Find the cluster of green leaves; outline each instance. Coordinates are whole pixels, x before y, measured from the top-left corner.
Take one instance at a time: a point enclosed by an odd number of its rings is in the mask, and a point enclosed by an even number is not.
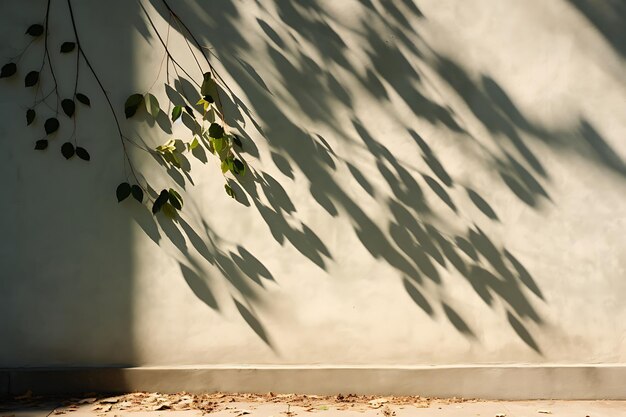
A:
[[[216,90],[215,82],[208,71],[203,75],[203,81],[200,89],[201,99],[194,104],[203,109],[199,122],[191,104],[181,105],[173,105],[170,118],[173,123],[183,117],[188,117],[195,123],[189,127],[192,137],[187,141],[180,139],[170,139],[162,145],[157,146],[154,150],[164,163],[177,169],[182,169],[182,155],[202,146],[212,154],[219,158],[222,173],[225,174],[229,172],[240,177],[246,173],[246,165],[236,152],[242,148],[241,139],[236,135],[226,133],[224,125],[212,120],[207,129],[203,125],[213,110],[218,111],[212,92]],[[130,95],[125,101],[124,112],[127,119],[136,115],[142,108],[155,120],[163,111],[158,100],[151,92],[143,94],[135,93]],[[169,204],[165,199],[164,190],[154,202],[152,212],[156,213],[162,210],[167,216],[182,208],[182,199],[171,188],[168,192]],[[231,197],[235,197],[234,191],[226,182],[225,191]],[[181,201],[180,207],[172,201]],[[199,130],[192,126],[200,126]],[[168,203],[174,210],[173,212]]]
[[[43,124],[45,134],[43,138],[36,141],[34,148],[36,150],[44,150],[48,148],[50,137],[58,131],[60,127],[60,123],[57,111],[53,116],[47,117]],[[60,101],[61,108],[66,116],[71,119],[75,116],[76,108],[76,101],[90,108],[91,103],[89,98],[85,94],[77,93],[71,98],[65,98]],[[81,159],[86,161],[90,161],[90,155],[85,148],[77,146],[70,142],[65,142],[61,147],[61,153],[66,159],[70,159],[75,155]],[[29,88],[36,87],[40,82],[40,71],[35,70],[31,70],[24,76],[24,87]],[[18,71],[17,63],[13,62],[9,62],[0,68],[0,78],[9,78],[17,75]],[[37,106],[43,102],[43,100],[38,102],[35,96],[35,101],[34,105],[26,110],[26,125],[29,126],[35,122],[37,117]],[[25,34],[34,38],[38,38],[45,34],[44,24],[33,24],[26,30]],[[73,52],[76,48],[76,43],[71,41],[67,41],[62,43],[59,49],[60,53],[66,54]],[[43,55],[46,60],[47,52],[47,44],[46,47],[46,54]],[[58,91],[55,91],[59,100]]]
[[[76,79],[73,96],[69,98],[61,98],[48,47],[49,41],[47,27],[50,3],[49,1],[45,24],[32,24],[26,31],[26,35],[35,38],[44,37],[44,48],[43,61],[39,71],[35,70],[28,71],[24,77],[24,87],[36,89],[34,104],[26,110],[26,126],[36,124],[38,113],[38,108],[53,92],[56,96],[56,109],[54,115],[47,115],[43,124],[44,136],[35,143],[35,150],[46,150],[49,145],[49,139],[59,131],[61,124],[59,120],[60,109],[70,119],[76,119],[77,103],[91,108],[91,101],[87,95],[77,92],[80,59],[83,58],[99,85],[107,101],[115,119],[125,156],[130,168],[135,183],[131,184],[128,179],[117,186],[116,195],[118,202],[124,201],[130,196],[143,205],[146,193],[154,215],[160,212],[174,220],[183,206],[183,200],[179,193],[171,188],[161,190],[154,200],[150,199],[149,187],[140,185],[123,141],[128,140],[123,134],[116,113],[109,96],[80,45],[72,11],[70,6],[70,15],[76,38],[75,41],[65,41],[60,44],[58,50],[60,54],[76,53]],[[246,165],[240,155],[242,143],[239,137],[227,132],[222,111],[219,107],[219,94],[217,85],[210,72],[205,72],[203,76],[200,92],[201,99],[194,104],[183,94],[186,105],[173,105],[170,118],[173,123],[182,118],[191,133],[191,137],[187,142],[180,139],[171,139],[162,145],[157,146],[154,151],[167,165],[182,170],[183,153],[193,153],[197,148],[202,147],[218,158],[224,177],[229,171],[232,175],[241,176],[246,173]],[[155,120],[163,111],[156,96],[148,92],[144,94],[133,94],[128,97],[124,105],[124,114],[127,119],[132,118],[142,108]],[[90,161],[90,155],[86,149],[67,140],[61,146],[61,155],[67,159],[77,157],[86,161]],[[49,76],[54,82],[54,89],[48,94],[38,100],[42,76],[41,72],[47,59]],[[19,58],[16,62],[8,62],[0,68],[0,78],[15,77],[18,73]],[[229,197],[235,198],[235,192],[226,181],[224,188]],[[172,57],[168,49],[167,44],[163,43],[167,56],[187,74]],[[221,123],[215,120],[215,114],[221,114]],[[194,107],[202,110],[198,117],[194,111]],[[205,121],[210,125],[205,129]]]

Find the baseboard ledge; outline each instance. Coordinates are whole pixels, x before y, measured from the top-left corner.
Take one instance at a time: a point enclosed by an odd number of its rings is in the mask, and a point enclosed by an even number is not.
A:
[[[0,369],[0,396],[18,395],[30,390],[35,394],[73,394],[91,392],[120,393],[138,391],[151,391],[167,393],[185,391],[194,393],[207,392],[263,392],[317,394],[321,395],[343,393],[389,395],[417,395],[433,397],[455,397],[512,400],[539,399],[626,400],[626,365],[592,365],[556,366],[448,366],[416,367],[375,367],[233,366],[98,368],[18,368]]]

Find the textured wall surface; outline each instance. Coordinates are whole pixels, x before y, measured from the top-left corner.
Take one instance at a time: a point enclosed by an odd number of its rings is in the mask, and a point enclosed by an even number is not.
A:
[[[90,163],[62,158],[58,147],[73,130],[68,119],[48,151],[34,152],[31,147],[41,136],[41,119],[27,129],[22,115],[33,99],[20,80],[0,80],[0,185],[4,193],[0,201],[0,366],[257,364],[300,365],[624,364],[626,360],[626,101],[626,8],[622,1],[546,0],[451,0],[233,1],[207,2],[187,0],[170,3],[213,56],[212,61],[231,89],[222,93],[228,123],[242,135],[249,172],[235,187],[238,202],[225,195],[219,165],[207,151],[206,160],[189,155],[190,173],[166,172],[149,154],[132,151],[137,165],[154,190],[174,186],[186,202],[177,224],[130,201],[116,202],[114,189],[126,176],[115,124],[93,78],[81,67],[81,88],[92,98],[92,109],[79,108],[78,135],[93,156]],[[190,138],[180,121],[166,134],[147,118],[123,121],[123,102],[130,93],[153,91],[166,110],[165,73],[159,70],[164,51],[135,2],[74,1],[81,40],[121,116],[123,129],[154,147],[171,137]],[[31,1],[2,5],[0,57],[6,62],[29,40],[21,36],[28,25],[43,18],[46,2]],[[168,38],[174,55],[197,81],[202,77],[175,25]],[[63,2],[55,2],[50,40],[56,49],[71,32]],[[62,94],[71,94],[74,58],[53,56],[65,86]],[[169,17],[161,1],[143,2],[164,36]],[[40,66],[41,43],[23,57],[23,71]]]

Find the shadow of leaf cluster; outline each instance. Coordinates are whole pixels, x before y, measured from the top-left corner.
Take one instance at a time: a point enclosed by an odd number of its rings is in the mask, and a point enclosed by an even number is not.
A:
[[[530,121],[498,82],[488,74],[473,75],[452,58],[431,48],[419,33],[419,24],[427,19],[413,0],[378,1],[359,0],[361,21],[347,25],[339,19],[320,1],[295,2],[287,0],[255,3],[257,28],[243,28],[242,3],[226,0],[217,6],[189,0],[174,8],[201,41],[214,48],[221,64],[247,97],[244,101],[231,91],[225,92],[224,106],[228,124],[240,128],[247,118],[266,141],[275,168],[291,181],[299,174],[308,180],[311,199],[331,216],[348,219],[358,240],[371,255],[399,272],[407,294],[427,316],[445,318],[461,335],[478,341],[480,333],[444,295],[451,276],[460,276],[486,305],[501,316],[528,347],[541,354],[541,348],[527,327],[544,323],[534,305],[545,300],[538,284],[520,260],[478,225],[503,220],[478,188],[466,186],[451,174],[429,143],[412,124],[398,120],[396,133],[401,132],[424,163],[416,168],[386,147],[386,138],[356,115],[353,87],[366,92],[391,113],[397,97],[412,113],[415,119],[464,137],[484,154],[483,161],[510,192],[531,209],[540,210],[543,203],[553,201],[546,187],[550,182],[549,170],[532,148],[537,144],[573,152],[623,176],[626,172],[625,164],[589,121],[580,118],[579,124],[566,131],[552,131]],[[259,168],[233,186],[240,202],[257,210],[277,243],[290,245],[324,271],[333,260],[331,250],[312,228],[298,218],[298,209],[279,180]],[[233,297],[237,310],[258,336],[271,346],[270,337],[253,311],[253,286],[260,286],[273,276],[254,256],[241,247],[235,252],[224,252],[206,224],[201,234],[181,220],[178,225],[160,226],[182,253],[188,253],[187,241],[235,287],[247,305]],[[428,93],[431,81],[422,68],[430,68],[489,134],[487,138],[477,138],[467,131],[465,121],[453,108]],[[180,265],[186,281],[200,299],[213,308],[218,308],[208,280],[201,273],[201,264]],[[341,171],[351,174],[353,187],[360,187],[389,216],[382,222],[371,218],[338,175]],[[333,149],[317,131],[331,132],[335,139],[368,154],[370,171]],[[350,31],[363,46],[358,63],[340,31]],[[458,198],[467,198],[482,216],[476,219],[461,210]],[[247,52],[262,49],[268,60],[262,64],[246,61]],[[293,116],[295,104],[317,130],[313,132]],[[592,2],[571,0],[595,21]],[[240,129],[251,156],[260,155],[245,129]],[[251,44],[245,30],[255,30],[262,43]],[[167,16],[161,0],[151,0],[155,9]],[[445,219],[453,216],[455,225],[447,225]],[[268,66],[271,70],[257,71],[259,65]],[[623,54],[621,43],[614,46]],[[260,74],[273,74],[271,80]]]

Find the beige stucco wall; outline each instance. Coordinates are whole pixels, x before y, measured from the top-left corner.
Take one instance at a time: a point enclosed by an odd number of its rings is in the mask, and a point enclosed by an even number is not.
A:
[[[78,124],[92,150],[92,163],[65,162],[56,148],[42,154],[30,150],[37,134],[23,127],[22,114],[30,99],[19,83],[0,83],[1,180],[0,313],[0,366],[257,364],[298,365],[617,364],[626,362],[626,237],[626,156],[625,9],[619,2],[479,0],[291,1],[268,2],[172,2],[173,7],[221,60],[212,59],[232,90],[241,107],[227,106],[227,117],[243,134],[251,172],[237,190],[243,205],[225,196],[219,167],[211,157],[206,165],[192,157],[190,178],[177,177],[185,202],[181,221],[174,224],[127,201],[117,205],[113,190],[123,178],[121,156],[112,121],[101,98]],[[76,3],[79,25],[120,111],[127,94],[148,89],[156,77],[163,52],[137,9],[123,1]],[[25,5],[3,5],[0,39],[19,44],[21,32],[44,7],[32,0]],[[155,190],[176,184],[149,156],[136,152],[136,161]],[[123,127],[155,147],[169,137],[144,121],[129,121]],[[171,33],[176,57],[200,77],[181,37]],[[157,1],[152,16],[165,33],[164,12]],[[167,100],[160,81],[153,91],[163,103]],[[95,83],[84,80],[94,102],[98,94]],[[185,128],[175,123],[173,137],[186,137]],[[12,48],[2,47],[2,58],[13,54]]]

